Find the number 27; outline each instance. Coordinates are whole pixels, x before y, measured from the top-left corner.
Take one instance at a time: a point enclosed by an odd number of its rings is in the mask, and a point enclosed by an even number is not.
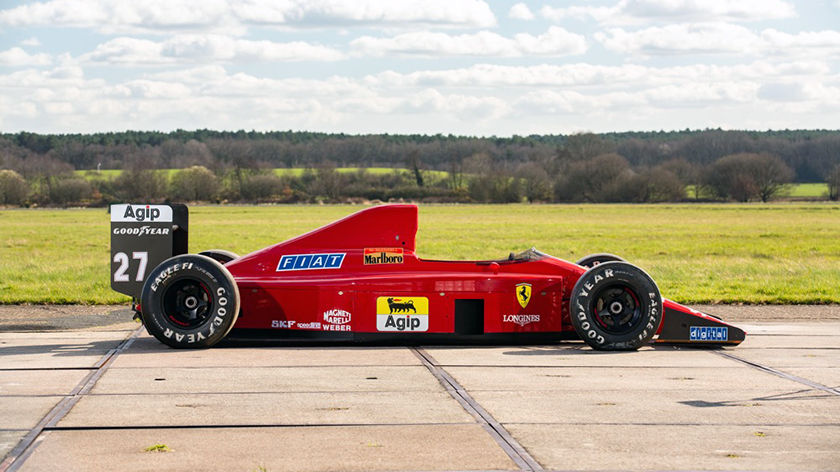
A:
[[[114,273],[114,282],[127,282],[130,280],[130,276],[126,272],[129,267],[129,258],[127,254],[123,252],[119,252],[114,255],[113,262],[121,264]],[[132,258],[139,261],[139,265],[136,276],[135,281],[140,282],[143,280],[148,260],[148,252],[132,252]]]

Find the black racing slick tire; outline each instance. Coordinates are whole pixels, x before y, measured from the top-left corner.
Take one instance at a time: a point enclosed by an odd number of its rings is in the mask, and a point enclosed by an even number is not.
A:
[[[626,261],[622,258],[613,254],[605,253],[598,253],[594,254],[590,254],[576,262],[576,264],[590,269],[593,267],[606,262],[611,262],[615,261],[624,262]]]
[[[179,255],[164,261],[150,273],[144,285],[141,296],[141,312],[144,324],[150,333],[163,343],[175,348],[208,348],[222,340],[234,325],[239,313],[240,299],[238,288],[231,274],[223,265],[209,257],[200,255]]]
[[[210,249],[212,250],[203,251],[198,254],[209,257],[224,265],[240,257],[238,255],[232,252],[226,250],[216,249]]]
[[[573,325],[578,335],[591,347],[598,350],[636,350],[651,341],[661,324],[663,308],[661,295],[657,286],[650,276],[641,269],[626,262],[613,261],[601,263],[585,272],[576,283],[570,301],[570,310]]]

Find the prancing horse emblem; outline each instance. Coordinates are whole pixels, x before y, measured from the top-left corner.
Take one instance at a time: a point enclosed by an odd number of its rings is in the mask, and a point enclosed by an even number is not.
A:
[[[518,301],[522,308],[526,308],[531,298],[531,284],[524,283],[516,284],[516,297]]]

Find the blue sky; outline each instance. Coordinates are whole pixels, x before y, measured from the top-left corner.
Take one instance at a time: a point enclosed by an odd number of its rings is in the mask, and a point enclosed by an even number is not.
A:
[[[352,133],[434,133],[489,136],[699,128],[749,129],[840,128],[840,0],[585,0],[512,2],[473,0],[142,0],[3,0],[0,4],[0,131],[58,133],[141,130],[209,129],[304,130]]]

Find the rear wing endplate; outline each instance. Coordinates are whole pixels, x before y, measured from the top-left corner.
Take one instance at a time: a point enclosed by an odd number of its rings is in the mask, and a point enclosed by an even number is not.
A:
[[[136,299],[140,298],[143,285],[147,274],[162,262],[171,257],[188,252],[188,207],[180,204],[154,205],[140,204],[120,204],[110,206],[111,222],[111,289]]]

